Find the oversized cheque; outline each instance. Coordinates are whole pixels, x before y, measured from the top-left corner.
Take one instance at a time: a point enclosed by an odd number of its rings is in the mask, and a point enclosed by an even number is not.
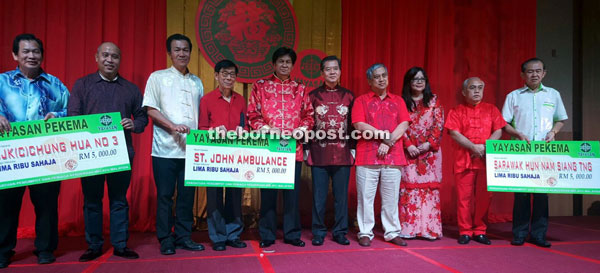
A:
[[[533,141],[529,144],[524,141],[505,141],[501,140],[493,141],[487,140],[486,146],[487,186],[489,191],[578,194],[600,194],[600,150],[598,141],[555,141],[547,143],[542,141]]]
[[[283,139],[273,138],[263,135],[259,137],[253,133],[251,138],[250,133],[238,138],[222,138],[218,139],[205,130],[192,130],[187,137],[186,153],[185,186],[229,187],[289,189],[294,189],[295,161],[296,141],[292,139]]]
[[[11,123],[12,130],[0,135],[0,190],[8,188],[44,183],[93,175],[130,170],[130,164],[121,121],[120,112],[112,113],[76,116],[77,117],[54,118],[47,121],[40,120]]]

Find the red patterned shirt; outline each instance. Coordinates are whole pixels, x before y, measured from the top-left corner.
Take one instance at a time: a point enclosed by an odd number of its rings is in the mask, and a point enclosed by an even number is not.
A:
[[[274,75],[269,78],[260,80],[253,84],[251,96],[249,100],[247,115],[250,128],[256,130],[260,129],[266,125],[270,127],[275,127],[290,133],[296,128],[303,127],[308,130],[312,128],[314,123],[313,118],[314,111],[304,85],[298,83],[290,79],[282,81]],[[297,142],[296,153],[296,161],[303,161],[302,147],[301,143]]]
[[[380,99],[378,95],[371,91],[356,98],[352,109],[352,123],[364,122],[374,127],[379,130],[387,130],[391,133],[396,129],[398,125],[405,121],[410,122],[410,117],[403,99],[399,96],[392,94],[388,91],[384,99]],[[357,143],[355,165],[406,165],[406,160],[403,149],[402,138],[398,139],[395,145],[391,147],[387,154],[383,158],[377,157],[377,151],[381,142],[380,140],[372,139],[368,140],[360,138]]]
[[[453,130],[462,134],[474,144],[485,144],[485,142],[491,135],[495,131],[504,127],[506,123],[497,107],[489,103],[482,102],[474,106],[462,104],[449,111],[444,127],[449,130]],[[485,159],[476,157],[472,158],[469,150],[461,146],[457,143],[453,141],[454,151],[454,173],[459,173],[469,169],[485,169]]]
[[[335,138],[316,139],[311,141],[309,145],[310,149],[307,161],[308,165],[315,166],[342,165],[352,165],[354,160],[350,151],[353,141],[349,139],[345,139],[353,129],[350,123],[350,112],[354,98],[352,92],[338,85],[333,90],[326,85],[323,85],[310,92],[309,95],[311,103],[315,111],[314,117],[315,121],[314,130],[315,132],[319,131],[335,133]],[[340,132],[342,132],[342,138],[338,137]]]

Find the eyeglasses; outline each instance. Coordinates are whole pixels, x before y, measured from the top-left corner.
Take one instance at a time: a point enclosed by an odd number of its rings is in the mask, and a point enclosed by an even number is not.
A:
[[[411,82],[415,82],[416,83],[420,82],[422,83],[426,82],[426,78],[415,78],[411,80]]]
[[[220,75],[225,78],[230,77],[235,79],[236,77],[237,76],[235,72],[219,72]]]

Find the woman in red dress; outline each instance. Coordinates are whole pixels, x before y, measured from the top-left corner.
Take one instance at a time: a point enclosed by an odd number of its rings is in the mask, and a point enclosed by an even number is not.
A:
[[[404,137],[405,154],[409,165],[403,166],[400,195],[400,221],[402,226],[401,237],[406,238],[414,238],[418,237],[432,241],[442,237],[441,210],[439,189],[441,185],[442,175],[442,155],[440,147],[444,120],[444,114],[442,106],[437,102],[437,97],[432,93],[426,73],[423,68],[414,67],[405,72],[402,95],[410,113],[411,123]]]

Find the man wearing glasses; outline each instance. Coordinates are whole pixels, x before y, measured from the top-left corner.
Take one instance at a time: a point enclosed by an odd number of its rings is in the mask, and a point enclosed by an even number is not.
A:
[[[202,98],[200,104],[200,114],[198,128],[202,130],[214,129],[218,132],[224,132],[234,130],[239,133],[245,128],[246,100],[240,95],[233,90],[239,68],[231,60],[222,60],[215,65],[215,79],[218,83],[217,88]],[[227,188],[225,192],[225,204],[223,201],[223,188],[219,187],[206,187],[207,203],[207,214],[209,237],[213,244],[212,248],[216,251],[224,251],[227,245],[236,248],[245,248],[247,244],[240,240],[240,236],[243,230],[243,223],[241,219],[241,207],[242,189],[238,188]]]

